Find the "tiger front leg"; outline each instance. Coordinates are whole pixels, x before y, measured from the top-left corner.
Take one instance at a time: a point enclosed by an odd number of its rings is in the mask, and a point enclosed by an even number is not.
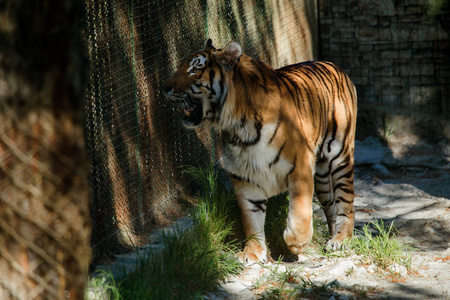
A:
[[[235,188],[238,198],[238,202],[241,212],[241,217],[245,235],[247,239],[244,249],[239,255],[239,260],[244,264],[249,265],[260,262],[264,263],[269,261],[269,257],[265,240],[264,227],[265,217],[267,204],[267,200],[264,196],[264,194],[254,187],[249,184],[244,184],[245,188],[239,183]]]
[[[296,168],[289,176],[289,198],[290,196],[289,211],[287,221],[287,225],[283,236],[287,246],[291,253],[296,254],[301,254],[311,240],[313,235],[312,216],[313,180],[313,178],[310,161]]]

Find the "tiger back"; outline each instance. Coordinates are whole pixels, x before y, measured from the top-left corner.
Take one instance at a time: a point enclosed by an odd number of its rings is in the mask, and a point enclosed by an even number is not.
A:
[[[222,49],[216,49],[208,39],[203,49],[184,60],[175,74],[166,81],[164,89],[167,98],[181,106],[183,125],[187,128],[196,128],[206,123],[222,132],[223,164],[231,179],[238,201],[246,237],[257,237],[248,240],[240,257],[244,263],[264,262],[269,259],[264,232],[264,224],[267,202],[270,197],[288,191],[290,201],[286,227],[283,236],[290,251],[295,254],[300,254],[312,238],[312,199],[315,192],[323,206],[331,235],[327,245],[330,249],[339,249],[343,240],[352,236],[354,219],[353,202],[353,157],[357,109],[356,104],[356,90],[350,79],[340,68],[329,62],[312,61],[287,66],[276,70],[263,63],[243,54],[239,44],[232,42]]]

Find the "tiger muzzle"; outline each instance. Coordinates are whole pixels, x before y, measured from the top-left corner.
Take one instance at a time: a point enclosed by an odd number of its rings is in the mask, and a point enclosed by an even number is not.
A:
[[[188,93],[174,93],[173,88],[164,90],[164,94],[167,99],[173,103],[178,107],[183,119],[183,125],[186,127],[191,127],[199,125],[203,119],[203,112],[201,100],[200,101],[192,98]]]

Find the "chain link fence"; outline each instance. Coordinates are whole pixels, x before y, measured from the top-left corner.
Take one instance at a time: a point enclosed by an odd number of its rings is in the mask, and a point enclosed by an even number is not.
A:
[[[33,2],[19,0],[0,3],[0,299],[82,299],[91,253],[89,242],[90,234],[88,165],[83,136],[82,102],[84,89],[83,76],[86,66],[81,41],[81,28],[82,6],[74,1],[39,1]]]
[[[315,1],[236,1],[139,1],[100,1],[86,0],[86,32],[90,65],[89,88],[86,104],[86,139],[92,170],[90,180],[93,192],[91,212],[93,225],[92,244],[95,262],[106,262],[116,253],[147,243],[151,230],[168,222],[183,213],[183,201],[188,201],[195,188],[182,171],[187,166],[218,162],[221,154],[218,133],[206,128],[195,131],[185,130],[181,125],[179,113],[161,96],[160,85],[176,68],[179,61],[194,51],[201,49],[205,40],[210,37],[218,48],[233,40],[239,42],[246,53],[277,67],[290,63],[317,58],[317,7]]]

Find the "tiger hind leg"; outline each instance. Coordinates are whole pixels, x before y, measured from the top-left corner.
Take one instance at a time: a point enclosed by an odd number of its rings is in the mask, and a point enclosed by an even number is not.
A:
[[[354,224],[354,215],[353,204],[354,198],[353,175],[353,158],[350,154],[345,157],[337,157],[329,161],[326,159],[319,159],[316,169],[316,173],[314,177],[315,181],[315,188],[316,194],[323,207],[326,216],[331,238],[327,243],[327,249],[337,250],[341,248],[343,240],[352,237]]]

